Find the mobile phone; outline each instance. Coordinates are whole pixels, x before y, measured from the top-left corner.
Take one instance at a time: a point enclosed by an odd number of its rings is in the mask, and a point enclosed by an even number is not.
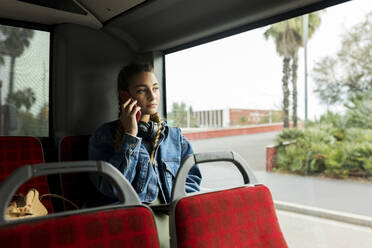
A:
[[[120,94],[122,101],[121,100],[121,105],[127,101],[129,99],[131,99],[133,102],[134,100],[131,96],[129,92],[125,90],[126,91],[121,91]],[[136,119],[137,123],[138,123],[141,117],[141,111],[139,110],[136,114]],[[136,103],[134,107],[137,107],[138,106]]]

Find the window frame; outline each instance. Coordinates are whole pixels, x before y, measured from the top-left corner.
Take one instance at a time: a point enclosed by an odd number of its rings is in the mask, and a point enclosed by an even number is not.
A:
[[[53,84],[52,80],[53,72],[53,52],[54,34],[54,30],[52,26],[43,24],[29,22],[9,19],[0,18],[0,25],[5,25],[15,27],[26,28],[35,30],[40,31],[49,32],[50,35],[49,42],[49,91],[48,123],[48,136],[44,137],[38,137],[42,143],[47,140],[54,139],[53,113]]]

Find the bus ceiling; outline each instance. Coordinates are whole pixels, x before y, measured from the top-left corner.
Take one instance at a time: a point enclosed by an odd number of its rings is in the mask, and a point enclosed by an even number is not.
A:
[[[178,50],[182,47],[196,45],[265,25],[343,2],[348,0],[248,0],[130,0],[126,1],[120,0],[107,0],[103,1],[81,0],[1,0],[0,7],[0,18],[49,25],[68,23],[86,26],[95,29],[100,29],[124,41],[134,50],[138,52],[157,51],[167,51]]]

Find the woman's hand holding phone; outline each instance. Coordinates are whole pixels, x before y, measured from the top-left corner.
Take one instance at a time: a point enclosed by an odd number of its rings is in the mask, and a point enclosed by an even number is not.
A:
[[[124,131],[133,136],[137,136],[138,130],[137,119],[136,114],[137,116],[137,112],[139,112],[141,108],[140,107],[136,105],[137,101],[131,98],[128,98],[121,106],[122,111],[120,116],[120,120],[123,126]]]

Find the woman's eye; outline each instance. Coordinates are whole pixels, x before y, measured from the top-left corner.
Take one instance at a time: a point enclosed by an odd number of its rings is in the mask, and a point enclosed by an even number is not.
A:
[[[140,89],[136,91],[138,92],[136,93],[142,93],[146,91],[144,89]]]
[[[159,87],[155,87],[154,89],[153,87],[153,91],[158,91],[159,89]]]

